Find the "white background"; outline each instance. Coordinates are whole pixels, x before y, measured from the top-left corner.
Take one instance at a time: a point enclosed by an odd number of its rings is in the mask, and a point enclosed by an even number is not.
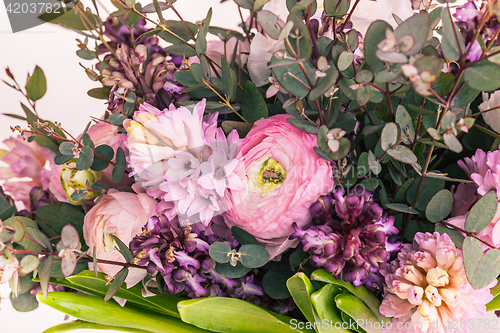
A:
[[[76,135],[80,133],[92,116],[100,117],[106,109],[102,101],[88,97],[86,93],[89,89],[99,87],[98,83],[90,81],[79,64],[80,62],[89,67],[89,62],[78,58],[75,53],[77,49],[75,38],[79,38],[78,34],[50,24],[45,24],[14,35],[11,31],[5,7],[0,4],[0,79],[8,79],[3,69],[8,66],[20,84],[24,84],[27,73],[33,71],[36,64],[44,70],[47,80],[47,94],[36,104],[40,117],[61,122],[65,129]],[[41,304],[37,310],[25,314],[14,311],[8,299],[9,291],[7,286],[0,286],[1,303],[0,318],[0,332],[25,333],[39,333],[50,327],[63,322],[65,315]],[[178,0],[175,6],[186,20],[193,22],[203,19],[211,6],[214,10],[212,21],[214,25],[236,28],[240,18],[232,0],[220,5],[219,0]],[[24,100],[22,96],[0,82],[0,113],[8,113],[23,114],[19,102]],[[23,125],[17,120],[0,115],[0,141],[10,136],[9,126]],[[176,19],[171,11],[165,11],[164,16],[168,19]],[[102,0],[106,7],[113,11],[107,0]],[[498,320],[494,315],[490,314],[490,320]],[[477,329],[473,332],[486,332],[482,329]],[[139,1],[144,5],[151,1]],[[88,5],[91,1],[85,0],[84,4]],[[77,330],[82,333],[88,330]]]

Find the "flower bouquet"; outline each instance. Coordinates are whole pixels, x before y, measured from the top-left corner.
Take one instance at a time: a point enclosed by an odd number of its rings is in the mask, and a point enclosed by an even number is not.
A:
[[[476,322],[476,318],[500,309],[500,286],[496,286],[500,270],[500,90],[500,2],[487,0],[457,4],[453,1],[323,0],[234,0],[242,19],[238,31],[211,25],[212,9],[201,22],[187,22],[171,0],[141,4],[131,0],[115,0],[115,10],[104,20],[95,1],[90,9],[77,2],[68,2],[61,13],[45,13],[39,18],[79,32],[77,56],[89,61],[82,68],[96,87],[87,92],[90,97],[106,100],[105,108],[75,137],[62,124],[39,117],[35,104],[46,92],[45,72],[37,66],[22,85],[7,67],[5,82],[25,97],[24,116],[10,115],[27,123],[11,129],[19,134],[3,142],[10,148],[1,151],[3,188],[0,198],[0,282],[10,282],[12,305],[20,311],[31,311],[41,302],[79,319],[50,329],[46,332],[61,332],[80,328],[113,329],[132,332],[464,332],[474,328],[498,330],[497,321]]]

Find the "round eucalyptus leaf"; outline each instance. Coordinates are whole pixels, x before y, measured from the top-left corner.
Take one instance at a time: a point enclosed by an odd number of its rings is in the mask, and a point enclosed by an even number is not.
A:
[[[446,218],[450,214],[453,204],[453,197],[450,191],[445,188],[434,195],[427,205],[425,213],[427,218],[430,222],[437,223]]]
[[[209,254],[212,259],[219,263],[227,263],[230,261],[230,257],[227,254],[231,252],[231,248],[228,244],[221,242],[215,242],[210,246],[209,250]]]
[[[269,254],[267,250],[263,247],[259,245],[251,244],[249,245],[243,245],[238,251],[241,256],[240,261],[243,266],[251,268],[255,268],[260,267],[266,264],[269,260]]]

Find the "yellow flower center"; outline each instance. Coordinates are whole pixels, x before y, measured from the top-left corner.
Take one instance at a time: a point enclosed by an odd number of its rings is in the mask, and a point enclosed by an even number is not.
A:
[[[261,168],[256,171],[250,178],[250,183],[254,191],[259,193],[263,195],[267,193],[268,191],[277,189],[281,186],[284,181],[286,177],[287,172],[279,162],[272,158],[268,158],[262,165]]]

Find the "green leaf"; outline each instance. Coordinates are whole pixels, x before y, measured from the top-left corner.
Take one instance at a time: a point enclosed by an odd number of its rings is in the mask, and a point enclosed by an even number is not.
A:
[[[344,321],[342,319],[340,310],[336,307],[335,300],[335,296],[341,292],[341,289],[337,286],[333,284],[327,284],[319,290],[314,292],[311,296],[311,301],[318,316],[321,322],[324,320],[335,323]],[[350,331],[346,329],[341,328],[335,328],[335,333],[350,333]]]
[[[266,264],[269,260],[269,254],[267,250],[263,247],[259,245],[253,244],[243,245],[238,251],[241,256],[240,261],[242,265],[246,267],[255,268],[260,267]]]
[[[369,102],[372,94],[373,89],[371,86],[367,85],[362,85],[356,92],[356,101],[360,107],[361,106],[362,106]]]
[[[57,165],[61,165],[67,162],[73,158],[73,156],[68,155],[64,155],[59,152],[57,152],[55,157],[54,160],[55,164]]]
[[[415,130],[411,116],[403,105],[400,105],[397,107],[395,119],[401,130],[401,136],[404,137],[408,135],[411,138],[403,140],[405,144],[410,144],[411,141],[415,139]]]
[[[349,152],[351,147],[351,143],[348,138],[343,137],[339,139],[338,138],[339,144],[339,149],[335,152],[334,153],[329,150],[327,152],[328,156],[333,160],[336,161],[340,160],[345,157]]]
[[[428,204],[434,195],[444,188],[445,182],[443,179],[439,179],[426,177],[423,182],[423,185],[420,192],[417,202],[416,207],[412,207],[424,212]],[[420,177],[413,182],[411,186],[406,193],[406,199],[408,203],[412,203],[417,189]]]
[[[463,246],[464,264],[466,269],[467,276],[474,289],[480,289],[485,287],[497,278],[500,273],[500,250],[496,249],[491,249],[484,254],[484,256],[480,256],[477,262],[478,254],[482,254],[481,247],[478,240],[474,238],[474,244],[472,249],[469,248],[470,243],[466,240],[473,237],[467,237]],[[468,264],[465,264],[467,255],[468,260]],[[467,266],[470,270],[467,271]]]
[[[360,322],[359,326],[360,326],[368,333],[378,333],[381,331],[382,325],[373,325],[380,320],[373,311],[368,308],[360,299],[353,295],[346,292],[338,294],[335,298],[335,302],[338,308],[342,311],[349,315],[350,317],[354,318]],[[378,309],[375,313],[379,313]]]
[[[464,228],[469,232],[479,232],[485,229],[491,222],[496,213],[498,206],[497,198],[496,193],[493,191],[487,194],[480,199],[471,209],[469,214],[466,219]]]
[[[317,134],[318,131],[318,127],[314,124],[304,119],[291,118],[287,118],[287,121],[294,126],[303,131],[307,133],[313,134]]]
[[[26,84],[26,89],[28,98],[33,101],[37,101],[45,95],[46,91],[46,79],[43,70],[38,66],[36,66],[33,73],[29,78]]]
[[[100,88],[94,88],[87,91],[87,95],[94,98],[99,99],[107,100],[109,97],[111,89],[108,87],[104,87]]]
[[[315,311],[311,302],[311,295],[315,290],[310,281],[308,277],[304,273],[300,272],[290,278],[287,282],[287,286],[290,293],[295,303],[307,320],[311,323],[316,323],[316,318]]]
[[[180,301],[186,299],[182,297],[159,295],[147,297],[142,296],[142,284],[138,284],[130,288],[123,286],[118,290],[115,296],[122,298],[136,305],[170,316],[179,317],[176,304]],[[51,283],[55,283],[99,296],[104,297],[108,289],[107,282],[104,274],[99,272],[96,277],[93,271],[85,270],[78,274],[68,277],[64,280],[60,281],[56,281],[52,280]]]
[[[62,142],[59,147],[59,152],[64,155],[71,156],[73,157],[74,155],[73,149],[75,148],[75,144],[71,142]]]
[[[104,298],[105,303],[109,301],[116,293],[121,287],[123,285],[126,278],[129,272],[128,268],[124,268],[114,277],[113,281],[109,287],[109,288]]]
[[[396,144],[398,140],[398,128],[396,124],[391,122],[392,123],[387,123],[382,131],[380,140],[381,144],[381,146],[384,151],[390,148]]]
[[[389,203],[385,204],[386,208],[397,211],[405,213],[414,214],[418,214],[420,213],[416,210],[411,208],[404,204],[398,203]]]
[[[38,208],[36,212],[36,219],[42,230],[50,237],[55,237],[61,234],[63,227],[68,224],[73,225],[77,230],[82,228],[85,214],[68,204],[62,203],[60,204],[56,204],[46,205]]]
[[[367,160],[369,167],[370,171],[377,175],[382,171],[382,168],[380,164],[371,150],[368,153]]]
[[[236,97],[237,85],[237,80],[236,76],[234,72],[229,66],[226,61],[225,57],[221,57],[221,69],[223,84],[223,88],[224,92],[229,100],[233,102]],[[266,116],[267,114],[267,107],[266,109]]]
[[[303,0],[301,1],[296,3],[289,11],[290,13],[294,13],[299,12],[303,10],[307,10],[310,4],[313,3],[313,0]]]
[[[125,169],[125,164],[126,162],[124,152],[122,148],[118,146],[116,153],[116,164],[112,172],[112,176],[113,180],[116,184],[120,183],[123,177]]]
[[[254,5],[254,1],[252,0],[234,0],[235,3],[239,6],[243,8],[253,10]]]
[[[76,168],[79,170],[85,170],[90,168],[93,163],[94,157],[94,153],[92,149],[88,146],[83,146],[81,149],[79,156],[76,163]]]
[[[216,268],[217,272],[228,278],[238,278],[243,276],[247,274],[250,270],[250,268],[244,266],[238,261],[236,265],[237,266],[233,266],[229,263],[225,263],[221,264],[221,263],[216,264]]]
[[[25,230],[25,234],[31,237],[34,236],[34,231],[38,231],[38,227],[36,223],[32,220],[25,217],[15,216],[3,221],[4,225],[11,226],[13,227],[17,220],[21,221],[23,225]],[[25,250],[34,251],[40,251],[43,249],[32,241],[25,237],[19,243]],[[3,236],[6,231],[5,229],[2,233],[2,237],[5,239]]]
[[[437,224],[435,228],[435,231],[440,232],[438,233],[442,234],[446,233],[454,243],[455,245],[458,249],[462,249],[463,242],[465,238],[460,232],[454,229],[451,229],[441,224]]]
[[[376,71],[380,71],[385,69],[385,63],[377,58],[375,54],[378,49],[378,44],[386,38],[386,29],[393,30],[391,26],[386,22],[381,20],[376,20],[371,24],[366,33],[364,41],[364,58],[370,69]]]
[[[310,92],[309,96],[309,100],[313,101],[317,99],[330,89],[337,80],[339,76],[339,73],[335,67],[331,66],[328,70],[325,71],[326,76],[319,78],[319,79],[314,89]]]
[[[196,41],[196,52],[199,57],[207,51],[207,42],[206,38],[208,31],[208,30],[212,16],[212,8],[210,8],[205,19],[204,20],[202,25],[199,30]]]
[[[427,205],[425,212],[427,219],[431,222],[436,223],[440,222],[446,218],[450,214],[453,204],[453,196],[449,190],[443,189],[434,195]]]
[[[370,310],[375,314],[379,321],[383,320],[387,322],[389,319],[384,316],[380,314],[379,309],[381,303],[376,296],[365,288],[364,286],[355,287],[351,284],[353,283],[345,282],[341,279],[337,279],[330,273],[324,269],[318,269],[311,274],[311,279],[327,283],[332,283],[336,285],[344,288],[367,305]]]
[[[236,129],[240,137],[240,138],[244,138],[249,131],[250,131],[253,126],[253,124],[235,121],[223,121],[221,126],[223,129],[226,135],[227,135],[234,129]]]
[[[122,327],[114,326],[99,324],[78,320],[57,325],[49,328],[44,331],[44,333],[59,333],[72,332],[76,330],[86,330],[84,331],[93,330],[104,330],[125,332],[134,333],[152,333],[149,331],[145,331],[145,330],[126,327]]]
[[[405,55],[409,56],[417,54],[422,48],[426,42],[429,34],[430,26],[430,18],[428,12],[421,12],[410,17],[397,27],[394,33],[398,41],[405,35],[412,35],[414,43],[410,50],[403,52]]]
[[[47,300],[37,295],[39,301],[73,317],[86,321],[107,325],[143,329],[147,331],[161,333],[183,333],[206,332],[183,322],[179,319],[168,316],[151,311],[146,311],[131,304],[126,304],[122,307],[114,301],[104,303],[102,297],[68,292],[51,292]]]
[[[307,80],[300,67],[295,60],[278,58],[275,53],[271,59],[271,68],[273,75],[282,87],[293,95],[299,98],[303,98],[309,93],[309,89],[303,84],[307,84]],[[314,78],[314,73],[309,64],[307,62],[303,64],[309,78]]]
[[[4,197],[0,195],[0,220],[4,221],[10,218],[15,215],[16,211],[16,207],[10,204]]]
[[[240,227],[233,226],[232,228],[231,226],[231,231],[234,237],[238,242],[241,245],[258,244],[256,239],[249,233],[243,229],[239,228]]]
[[[231,247],[227,244],[222,242],[216,242],[212,244],[211,244],[209,249],[209,253],[210,257],[218,263],[228,263],[230,260],[230,256],[228,255],[231,251]]]
[[[20,293],[17,297],[12,293],[11,292],[9,297],[13,308],[17,311],[22,312],[29,312],[35,310],[38,306],[38,302],[35,296],[33,295],[29,292],[21,294]]]
[[[99,155],[111,161],[114,157],[114,153],[113,149],[109,146],[105,144],[103,144],[95,148],[95,154]],[[101,171],[105,169],[109,166],[109,163],[98,156],[95,156],[94,159],[91,169],[95,171]]]
[[[196,56],[196,52],[194,46],[183,44],[185,43],[179,43],[181,44],[176,44],[169,46],[164,49],[167,53],[188,58],[191,57]],[[181,71],[174,73],[174,76],[178,76],[176,74],[180,72],[187,72],[185,71]]]
[[[408,148],[406,146],[398,145],[394,147],[387,150],[387,154],[393,158],[401,162],[408,164],[414,164],[418,162],[417,158],[413,152]]]
[[[481,91],[492,91],[498,89],[500,86],[500,67],[497,65],[486,60],[473,64],[473,65],[466,69],[464,73],[464,79],[468,86],[473,89]]]
[[[294,272],[289,268],[278,270],[270,270],[266,272],[263,278],[262,283],[265,293],[274,299],[284,299],[290,297],[290,293],[287,287],[287,280],[294,275]]]
[[[257,19],[260,25],[267,34],[273,39],[277,40],[279,36],[281,31],[279,28],[280,26],[284,26],[284,22],[275,14],[269,11],[265,10],[260,10],[257,14]]]
[[[460,142],[453,133],[445,133],[443,136],[444,143],[445,143],[448,148],[452,151],[456,153],[460,153],[463,149],[462,145]]]
[[[120,252],[128,263],[133,263],[134,257],[128,246],[123,243],[119,238],[114,235],[111,235],[118,246]]]
[[[241,106],[241,111],[243,116],[249,123],[253,123],[258,120],[262,118],[267,118],[268,114],[267,106],[264,99],[257,88],[253,82],[247,81],[244,86],[242,99]]]
[[[291,318],[262,308],[249,302],[234,298],[214,297],[194,299],[180,302],[178,306],[181,318],[185,322],[204,329],[217,332],[256,333],[254,332],[270,333],[281,332],[279,333],[308,332],[313,333],[314,330],[301,329],[298,327],[306,327],[305,323]]]
[[[455,23],[451,19],[451,15],[449,9],[445,9],[441,11],[442,25],[443,23],[442,34],[441,47],[444,55],[447,60],[452,61],[457,61],[460,57],[460,50],[465,53],[465,45],[461,34]],[[456,42],[458,37],[458,43]]]
[[[23,257],[20,263],[20,273],[25,274],[26,274],[30,273],[38,267],[39,261],[38,257],[36,257],[32,255],[25,255],[27,256]]]
[[[51,275],[53,262],[53,256],[49,255],[43,261],[42,260],[38,266],[38,274],[40,281],[40,285],[43,295],[47,300],[48,296],[48,286]]]
[[[343,71],[347,69],[352,63],[354,59],[354,54],[351,52],[347,51],[343,51],[340,55],[338,59],[337,64],[338,70],[342,72]]]
[[[298,34],[297,38],[289,37],[291,46],[299,58],[305,59],[309,59],[311,55],[312,51],[312,43],[310,34],[308,29],[301,17],[295,13],[293,13],[288,16],[287,21],[288,22],[292,21],[294,24],[292,31],[298,30]],[[311,76],[311,81],[313,79]]]

